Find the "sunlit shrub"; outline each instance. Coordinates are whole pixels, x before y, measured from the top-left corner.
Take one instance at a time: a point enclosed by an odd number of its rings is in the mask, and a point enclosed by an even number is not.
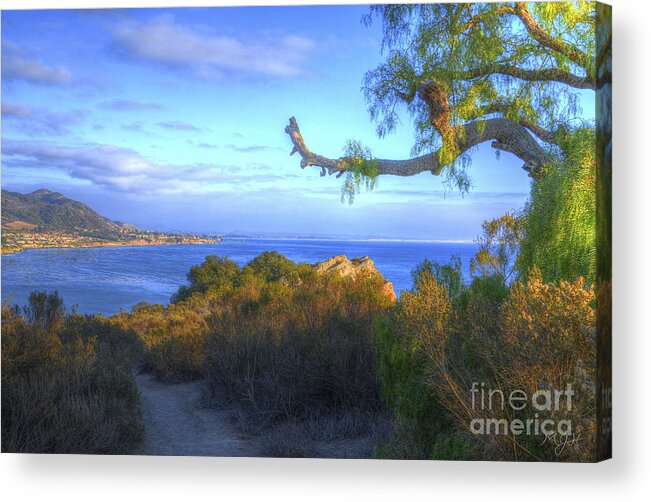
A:
[[[576,461],[592,461],[595,429],[595,373],[596,355],[594,293],[592,288],[585,289],[582,277],[572,283],[561,280],[559,284],[543,282],[541,272],[533,268],[526,283],[516,283],[510,288],[508,296],[501,309],[500,349],[499,353],[500,383],[504,388],[521,389],[530,394],[539,389],[564,390],[571,384],[574,393],[570,409],[565,408],[539,413],[542,418],[551,418],[555,420],[571,420],[573,437],[581,438],[579,445],[567,448],[560,454],[550,454],[550,448],[538,443],[526,445],[530,451],[541,458]]]
[[[210,317],[206,346],[205,374],[209,397],[216,401],[226,400],[237,404],[249,423],[258,426],[280,419],[299,419],[319,410],[333,411],[354,408],[370,408],[378,406],[379,385],[375,371],[375,345],[371,328],[373,318],[390,306],[390,301],[383,292],[382,278],[342,278],[332,274],[319,274],[309,266],[297,266],[289,275],[278,281],[264,282],[252,278],[224,297],[220,309]]]
[[[525,281],[515,280],[507,290],[501,273],[475,277],[454,302],[448,298],[447,289],[430,273],[437,268],[424,267],[414,289],[403,294],[394,311],[375,327],[378,344],[378,370],[382,383],[382,392],[396,418],[395,432],[381,452],[381,456],[405,458],[462,458],[552,460],[584,461],[593,459],[594,417],[595,320],[593,290],[585,287],[582,278],[574,282],[544,283],[539,269],[531,269]],[[520,390],[530,396],[538,390],[566,390],[571,383],[574,394],[571,409],[533,410],[530,405],[522,411],[499,407],[486,410],[474,406],[470,390],[473,382],[507,395],[511,390]],[[573,427],[570,446],[558,449],[551,437],[526,435],[474,435],[468,426],[476,418],[493,418],[507,421],[531,418],[571,420]]]
[[[243,269],[243,273],[250,273],[259,276],[267,282],[271,282],[276,281],[291,274],[298,267],[295,263],[276,251],[265,251],[249,262]]]
[[[159,380],[170,383],[187,381],[201,378],[203,374],[205,319],[210,311],[211,296],[195,294],[180,304],[170,304],[167,308],[160,305],[140,305],[129,313],[122,313],[112,318],[111,322],[123,329],[133,330],[138,335],[144,346],[143,370],[152,372]]]

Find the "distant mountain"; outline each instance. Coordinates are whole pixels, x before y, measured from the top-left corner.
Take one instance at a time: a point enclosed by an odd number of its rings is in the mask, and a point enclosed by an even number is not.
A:
[[[45,189],[41,189],[28,194],[24,194],[2,190],[1,195],[2,227],[6,229],[32,229],[37,228],[48,231],[77,231],[82,230],[103,232],[132,231],[137,229],[132,225],[113,221],[99,214],[84,204],[66,197],[60,193]]]

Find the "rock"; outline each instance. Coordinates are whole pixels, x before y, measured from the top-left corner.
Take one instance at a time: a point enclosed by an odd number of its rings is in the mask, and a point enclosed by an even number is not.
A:
[[[325,261],[314,264],[314,268],[320,273],[337,273],[343,277],[351,277],[354,281],[359,275],[368,276],[378,275],[384,280],[383,293],[395,303],[397,299],[392,283],[384,278],[375,266],[373,261],[367,256],[360,258],[354,258],[351,260],[345,255],[338,255]]]

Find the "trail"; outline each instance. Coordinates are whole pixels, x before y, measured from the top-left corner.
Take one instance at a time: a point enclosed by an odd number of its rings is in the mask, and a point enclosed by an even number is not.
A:
[[[142,455],[199,456],[260,456],[259,447],[254,443],[241,437],[236,428],[229,420],[227,413],[223,411],[203,408],[200,406],[201,382],[195,382],[179,384],[164,384],[157,381],[149,374],[138,374],[136,381],[141,394],[144,420],[146,428],[146,436],[141,447],[134,453]]]

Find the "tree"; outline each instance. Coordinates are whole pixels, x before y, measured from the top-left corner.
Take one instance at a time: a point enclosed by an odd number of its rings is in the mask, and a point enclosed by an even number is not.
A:
[[[610,71],[596,73],[606,47],[595,48],[596,5],[591,2],[558,2],[542,3],[510,2],[409,5],[374,5],[364,21],[370,24],[377,16],[383,23],[383,52],[387,58],[380,66],[365,73],[363,88],[372,119],[377,122],[377,133],[382,136],[394,131],[399,122],[399,109],[406,108],[414,122],[416,134],[412,158],[401,160],[376,159],[358,143],[349,142],[341,158],[329,158],[312,152],[306,145],[295,117],[290,118],[285,130],[302,159],[301,167],[316,166],[321,168],[321,175],[347,175],[343,193],[351,199],[362,184],[380,175],[412,176],[424,172],[446,176],[446,181],[466,191],[470,185],[466,170],[471,149],[489,140],[494,149],[514,154],[524,162],[523,168],[536,180],[552,165],[560,152],[562,140],[578,115],[578,90],[595,90],[611,80]],[[610,48],[610,36],[604,44]]]
[[[270,282],[276,281],[287,275],[296,269],[297,265],[292,261],[276,251],[265,251],[249,262],[243,269],[244,273],[250,272],[255,275],[262,277],[265,281]]]
[[[471,261],[470,267],[472,274],[484,277],[497,274],[506,283],[510,280],[515,270],[515,262],[523,236],[522,220],[516,216],[508,212],[501,217],[486,221],[482,225],[482,233],[477,240],[480,249]]]
[[[433,277],[438,284],[445,287],[451,299],[457,299],[464,290],[462,266],[461,258],[456,255],[452,255],[448,264],[443,264],[430,260],[426,258],[418,265],[411,272],[413,283],[412,291],[417,292],[419,284],[422,284],[424,275],[429,275]]]
[[[190,285],[180,287],[178,291],[171,298],[171,303],[177,303],[191,297],[193,293],[199,292],[202,293],[208,291],[219,293],[226,291],[232,288],[236,279],[240,274],[240,270],[239,265],[231,260],[227,257],[221,257],[214,255],[208,255],[200,266],[192,266],[187,276]]]

